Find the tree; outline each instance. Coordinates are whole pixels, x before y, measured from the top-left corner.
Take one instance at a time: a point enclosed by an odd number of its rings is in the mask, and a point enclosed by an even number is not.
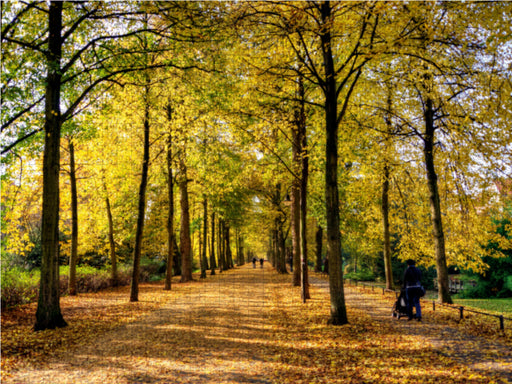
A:
[[[142,239],[144,227],[146,204],[146,191],[148,180],[150,141],[150,115],[149,111],[150,105],[150,84],[149,75],[146,75],[146,83],[143,89],[143,106],[144,110],[143,125],[144,136],[143,143],[143,155],[141,175],[138,198],[139,199],[138,206],[137,224],[135,240],[133,262],[132,279],[130,295],[130,301],[134,302],[138,301],[138,289],[140,270],[140,263],[142,244]]]
[[[3,154],[40,132],[40,128],[27,130],[23,123],[23,119],[35,112],[36,116],[40,105],[44,100],[44,130],[45,134],[43,164],[42,253],[41,282],[35,330],[66,326],[60,310],[58,286],[59,276],[58,266],[59,222],[59,190],[60,142],[62,123],[69,119],[83,107],[90,93],[107,80],[116,80],[125,73],[141,69],[121,62],[115,48],[107,46],[113,39],[131,38],[137,34],[136,30],[125,30],[116,34],[112,29],[102,34],[107,27],[105,21],[133,11],[119,10],[112,4],[90,3],[84,2],[77,5],[50,1],[49,8],[39,7],[34,2],[22,7],[17,14],[19,6],[10,7],[5,11],[13,18],[5,24],[2,35],[2,41],[7,43],[12,50],[9,56],[9,72],[5,77],[7,82],[16,83],[18,89],[31,88],[31,81],[24,83],[25,76],[15,77],[22,73],[23,67],[15,64],[21,55],[34,63],[35,73],[42,70],[35,55],[42,55],[46,60],[46,79],[38,82],[30,102],[9,96],[12,114],[3,119],[2,132],[13,127],[8,145],[2,149]],[[27,21],[36,27],[27,34],[17,34]],[[73,39],[87,35],[94,31],[85,44],[73,44]],[[64,85],[67,110],[61,111],[61,90]],[[43,27],[38,29],[44,14],[48,15],[47,28]],[[63,10],[69,13],[69,24],[63,25]],[[127,55],[131,53],[128,49],[122,54]],[[45,84],[43,93],[40,84]],[[63,47],[70,50],[63,53]],[[35,78],[41,79],[36,73]]]
[[[69,265],[69,276],[68,289],[70,295],[77,295],[76,269],[78,258],[78,203],[77,182],[75,160],[75,153],[73,139],[69,137],[68,142],[70,166],[69,174],[70,178],[71,199],[72,221],[72,238],[71,251]]]
[[[45,137],[43,164],[43,197],[42,220],[42,262],[38,305],[36,315],[36,323],[34,327],[35,331],[67,326],[61,312],[59,300],[59,271],[58,267],[59,251],[59,188],[60,156],[60,129],[62,124],[60,106],[60,90],[62,77],[61,66],[62,46],[63,42],[62,33],[62,12],[63,4],[59,2],[51,2],[48,15],[49,36],[47,58],[47,76],[45,102],[45,123],[44,127]]]
[[[189,197],[188,199],[188,185],[189,181],[187,174],[187,168],[184,157],[184,153],[182,153],[179,162],[180,173],[178,177],[178,185],[180,192],[181,223],[180,232],[180,249],[182,264],[181,282],[192,281],[192,258],[191,249],[190,226]]]

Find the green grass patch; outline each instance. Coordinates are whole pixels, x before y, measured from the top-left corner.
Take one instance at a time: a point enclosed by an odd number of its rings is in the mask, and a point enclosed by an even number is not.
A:
[[[454,298],[454,304],[466,307],[484,311],[485,312],[493,313],[506,316],[507,317],[512,317],[512,298],[494,299],[462,299]]]

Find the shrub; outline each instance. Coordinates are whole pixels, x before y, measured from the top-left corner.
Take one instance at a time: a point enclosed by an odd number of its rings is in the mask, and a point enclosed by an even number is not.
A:
[[[347,279],[355,280],[360,281],[373,281],[375,280],[375,276],[373,272],[367,269],[362,269],[356,272],[350,272],[345,274],[344,277]]]
[[[156,259],[142,258],[140,266],[140,281],[143,282],[153,281],[157,281],[165,274],[166,266],[166,262],[161,260]]]
[[[1,283],[1,304],[2,308],[6,308],[35,301],[37,297],[39,285],[40,275],[38,270],[29,271],[19,268],[8,269],[2,270]]]
[[[39,288],[40,274],[39,270],[27,271],[20,268],[12,268],[2,270],[1,290],[1,302],[2,308],[8,308],[14,306],[37,301]],[[113,286],[109,270],[101,269],[101,270],[88,266],[79,266],[77,269],[77,289],[79,293],[94,292]],[[60,266],[60,291],[61,295],[66,295],[68,291],[69,271],[69,266]],[[118,285],[128,285],[131,280],[131,266],[121,265],[118,271]]]

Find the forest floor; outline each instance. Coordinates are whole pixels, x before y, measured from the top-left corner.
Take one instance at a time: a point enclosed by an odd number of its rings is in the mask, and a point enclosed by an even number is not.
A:
[[[391,312],[394,296],[346,286],[345,291],[349,324],[338,327],[327,325],[330,305],[327,277],[311,274],[311,298],[305,305],[301,301],[299,288],[290,286],[291,276],[278,275],[268,266],[262,269],[247,265],[201,280],[173,285],[172,291],[163,291],[161,284],[141,284],[139,303],[128,303],[129,287],[123,287],[97,293],[61,298],[61,308],[69,326],[61,329],[32,333],[35,309],[34,304],[2,312],[2,383],[127,383],[250,383],[254,384],[283,383],[512,383],[512,338],[510,332],[503,333],[475,318],[457,322],[457,313],[440,310],[432,311],[431,305],[424,304],[423,323],[392,318]]]

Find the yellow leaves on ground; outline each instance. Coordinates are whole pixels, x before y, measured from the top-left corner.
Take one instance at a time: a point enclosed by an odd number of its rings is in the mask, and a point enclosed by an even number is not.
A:
[[[61,297],[61,304],[63,315],[70,325],[66,328],[37,332],[33,332],[33,327],[35,320],[36,303],[31,304],[7,311],[2,311],[2,332],[1,336],[2,350],[1,370],[3,379],[13,370],[20,367],[33,364],[37,366],[48,357],[55,356],[67,350],[70,346],[83,344],[99,337],[104,333],[116,327],[133,321],[142,315],[159,307],[168,297],[169,293],[164,291],[158,286],[147,284],[140,287],[144,299],[138,303],[129,303],[128,298],[128,287],[122,287],[115,289],[109,289],[98,293],[84,294],[77,296]]]
[[[464,332],[471,325],[457,324],[442,312],[433,313],[425,304],[423,324],[391,318],[392,297],[369,293],[354,287],[346,287],[347,306],[350,324],[338,327],[328,325],[329,299],[325,283],[317,276],[312,275],[311,298],[306,304],[301,303],[299,287],[291,287],[290,275],[277,275],[269,268],[255,269],[248,265],[203,280],[174,285],[171,292],[163,291],[161,285],[145,285],[141,287],[141,302],[128,303],[128,287],[91,294],[62,298],[63,313],[70,326],[63,329],[35,333],[31,331],[35,307],[30,305],[2,314],[2,382],[115,383],[434,383],[506,383],[511,374],[511,339],[507,334],[495,339]]]

